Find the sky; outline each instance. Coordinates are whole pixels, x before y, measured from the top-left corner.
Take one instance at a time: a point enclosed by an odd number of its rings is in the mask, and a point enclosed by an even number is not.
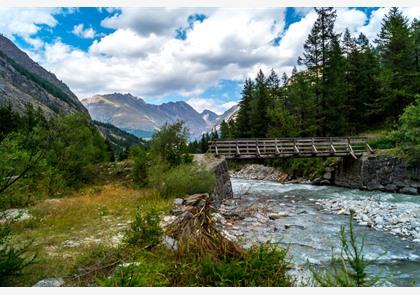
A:
[[[303,51],[303,45],[316,19],[316,14],[312,8],[263,8],[259,9],[217,8],[12,8],[0,7],[0,33],[11,39],[34,60],[65,82],[80,99],[94,95],[118,92],[132,94],[154,104],[182,100],[187,102],[199,112],[209,109],[219,114],[236,104],[240,98],[244,79],[248,77],[254,78],[260,68],[267,74],[272,68],[280,75],[284,72],[289,75]],[[343,32],[347,27],[354,36],[362,32],[373,42],[380,29],[382,19],[389,8],[349,8],[337,8],[336,31]],[[403,13],[411,20],[420,17],[420,6],[402,8]]]

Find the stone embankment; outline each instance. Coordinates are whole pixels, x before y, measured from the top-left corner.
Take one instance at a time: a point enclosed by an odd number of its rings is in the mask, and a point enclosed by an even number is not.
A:
[[[320,206],[329,212],[341,215],[343,214],[350,215],[350,209],[355,211],[354,219],[359,223],[357,224],[367,226],[378,230],[382,230],[394,235],[400,236],[403,240],[407,239],[412,240],[415,242],[420,242],[420,205],[411,203],[392,203],[382,202],[374,197],[370,197],[362,200],[351,200],[338,198],[334,199],[314,200],[315,204]]]
[[[369,190],[377,190],[391,192],[395,192],[414,195],[420,194],[420,179],[416,172],[419,167],[410,167],[406,161],[388,156],[366,155],[357,160],[346,158],[341,159],[338,163],[337,168],[332,171],[331,182],[336,185],[345,187]]]

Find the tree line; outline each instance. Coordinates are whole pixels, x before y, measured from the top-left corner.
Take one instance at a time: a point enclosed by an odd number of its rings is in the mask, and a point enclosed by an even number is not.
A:
[[[299,72],[295,66],[289,78],[284,72],[281,77],[272,69],[268,76],[260,70],[254,80],[249,78],[245,80],[239,110],[235,120],[221,123],[221,138],[317,136],[331,136],[352,135],[377,128],[388,129],[394,128],[405,107],[415,102],[416,98],[420,93],[420,20],[414,19],[411,23],[398,8],[393,8],[384,16],[379,34],[373,43],[362,33],[354,38],[348,29],[341,33],[335,33],[336,10],[329,8],[315,8],[318,16],[304,45],[303,54],[296,60],[305,69]]]

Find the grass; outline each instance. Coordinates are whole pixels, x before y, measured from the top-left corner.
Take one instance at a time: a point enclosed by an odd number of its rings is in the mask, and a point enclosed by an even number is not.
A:
[[[122,234],[134,215],[137,206],[147,210],[153,208],[162,211],[168,211],[172,204],[172,199],[164,199],[152,190],[143,189],[137,190],[116,183],[99,186],[89,188],[84,191],[65,198],[45,200],[29,209],[34,218],[14,225],[13,230],[14,234],[13,241],[18,244],[33,240],[33,252],[38,254],[37,262],[26,269],[24,275],[16,278],[8,284],[16,286],[29,286],[46,277],[65,277],[71,273],[78,260],[82,256],[95,251],[95,247],[115,248],[122,239]]]

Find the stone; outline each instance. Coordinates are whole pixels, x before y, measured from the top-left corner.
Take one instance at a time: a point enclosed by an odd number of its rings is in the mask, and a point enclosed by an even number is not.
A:
[[[0,224],[9,221],[13,221],[18,222],[30,219],[31,217],[32,219],[32,215],[29,214],[28,210],[24,209],[9,209],[2,212],[0,212]]]
[[[420,243],[420,239],[414,239],[413,242]]]
[[[418,192],[416,188],[406,186],[402,188],[399,191],[399,193],[413,195],[417,195]]]
[[[320,180],[320,185],[330,185],[331,184],[329,180],[325,180],[325,179],[321,181]]]
[[[174,204],[175,206],[179,206],[183,204],[184,200],[181,198],[177,198],[174,200]]]
[[[384,189],[385,191],[396,192],[398,188],[396,185],[392,184],[389,184],[385,185]]]
[[[175,251],[178,249],[178,242],[176,240],[169,236],[165,235],[163,238],[162,243],[169,249]]]
[[[338,216],[339,215],[346,214],[346,209],[341,209],[337,211]]]
[[[64,285],[64,280],[61,278],[46,278],[36,283],[33,287],[60,287]]]
[[[288,217],[289,215],[289,213],[287,212],[277,212],[279,213],[273,213],[268,215],[269,219],[274,220],[279,219],[284,217]]]
[[[327,180],[331,180],[332,176],[332,173],[331,172],[327,172],[323,174],[323,178]]]
[[[302,230],[304,229],[304,226],[300,225],[286,224],[284,225],[285,229],[288,229],[292,227],[295,227]]]
[[[380,190],[384,189],[384,186],[379,183],[375,181],[371,182],[370,181],[367,185],[367,190]]]
[[[320,185],[320,183],[322,179],[320,178],[316,178],[310,183],[313,185]]]

